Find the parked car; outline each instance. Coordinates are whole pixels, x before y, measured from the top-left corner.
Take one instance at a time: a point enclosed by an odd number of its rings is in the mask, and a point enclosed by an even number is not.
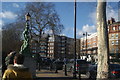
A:
[[[85,74],[88,70],[89,65],[91,65],[91,63],[86,61],[87,60],[77,59],[76,60],[76,73],[78,73],[80,69],[81,74]],[[66,65],[66,67],[67,71],[71,71],[73,74],[74,68],[74,59],[73,59],[69,61],[68,62]],[[65,69],[65,64],[64,67],[63,69]]]
[[[63,69],[63,66],[64,62],[62,61],[57,61],[57,60],[53,62],[51,66],[53,70],[54,69],[61,70]]]
[[[50,66],[50,65],[52,62],[52,60],[48,58],[42,58],[42,62],[43,66]]]
[[[120,78],[120,65],[118,64],[110,64],[110,76],[108,77],[113,78]],[[92,65],[91,67],[90,65],[88,72],[86,73],[86,77],[89,78],[96,78],[97,74],[97,65]]]

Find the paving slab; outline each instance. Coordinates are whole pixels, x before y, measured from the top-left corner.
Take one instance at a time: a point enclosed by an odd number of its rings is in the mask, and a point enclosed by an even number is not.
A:
[[[71,72],[67,72],[67,76],[66,77],[63,71],[64,70],[58,70],[58,73],[55,73],[55,71],[45,70],[39,70],[41,71],[36,71],[36,78],[37,76],[36,80],[79,80],[77,75],[77,78],[73,78],[73,74]],[[82,75],[81,78],[84,78],[86,76]],[[83,80],[89,80],[87,79],[80,79]]]

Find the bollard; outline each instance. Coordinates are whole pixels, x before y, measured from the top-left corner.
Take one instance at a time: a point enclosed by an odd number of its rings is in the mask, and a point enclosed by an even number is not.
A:
[[[80,67],[79,65],[79,73],[78,71],[79,75],[79,80],[81,80],[81,76]]]
[[[55,63],[55,73],[58,73],[57,67],[57,63]]]
[[[64,69],[65,73],[65,76],[67,76],[67,67],[65,62],[65,71]]]

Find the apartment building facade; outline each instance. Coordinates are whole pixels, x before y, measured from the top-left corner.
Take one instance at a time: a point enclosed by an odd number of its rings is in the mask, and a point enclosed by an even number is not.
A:
[[[109,34],[109,52],[113,59],[114,58],[119,58],[120,56],[120,22],[115,22],[115,19],[113,18],[110,19],[112,20],[108,20],[108,28],[109,32],[108,30]]]
[[[109,41],[108,39],[109,43],[109,48],[110,58],[117,58],[115,57],[120,58],[120,22],[115,22],[115,19],[113,18],[110,19],[112,20],[108,20],[108,35],[109,39],[108,37]],[[97,50],[98,48],[97,43],[98,43],[97,38],[97,33],[93,33],[95,34],[91,34],[91,35],[86,37],[82,37],[80,40],[81,47],[79,48],[81,48],[80,53],[82,55],[86,55],[84,56],[88,55],[91,55],[92,56],[93,54],[93,58],[97,60],[97,55],[98,51]]]
[[[49,37],[48,46],[48,57],[54,59],[59,59],[63,60],[65,58],[69,59],[70,58],[74,58],[74,39],[72,38],[67,37],[63,35],[51,35],[53,36]],[[79,50],[76,51],[79,53]]]
[[[61,45],[61,40],[60,36],[56,35],[51,35],[48,40],[48,56],[46,56],[52,59],[62,58],[61,57],[60,53],[61,51],[61,47],[60,49]]]
[[[33,39],[32,39],[30,44],[31,48],[31,52],[34,54],[40,54],[41,57],[46,57],[47,56],[48,46],[48,38],[49,36],[45,34],[43,34],[43,35],[40,39],[39,36],[34,36]]]
[[[97,57],[97,54],[96,56],[97,52],[97,48],[98,50],[97,43],[97,33],[94,33],[92,34],[88,36],[88,35],[84,37],[83,36],[80,40],[81,47],[80,45],[80,50],[81,58],[83,59],[88,58],[90,61],[93,57],[96,61]]]
[[[50,36],[43,37],[41,38],[39,43],[38,44],[39,37],[34,37],[34,40],[32,40],[31,45],[31,49],[33,54],[39,54],[42,56],[40,57],[45,57],[53,59],[59,59],[63,60],[65,58],[74,58],[74,39],[72,38],[67,37],[63,35],[48,35]],[[79,39],[75,40],[77,41],[77,43],[76,47],[80,47],[79,45],[81,44],[79,43],[80,41]],[[79,53],[80,49],[80,48],[76,48],[77,57],[79,54],[81,53]]]

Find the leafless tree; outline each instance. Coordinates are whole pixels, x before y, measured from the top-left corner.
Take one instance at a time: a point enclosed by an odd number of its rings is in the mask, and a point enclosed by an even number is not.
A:
[[[24,9],[22,14],[21,14],[19,18],[21,19],[25,19],[23,18],[26,13],[29,12],[31,16],[30,27],[31,25],[31,34],[34,35],[41,37],[42,32],[47,32],[51,31],[54,33],[52,34],[57,34],[61,33],[64,28],[62,24],[60,23],[60,19],[58,14],[57,13],[54,8],[55,6],[51,3],[37,2],[33,2],[35,3],[30,3],[26,4],[26,8]]]
[[[19,51],[20,50],[21,42],[22,44],[21,37],[21,36],[23,29],[21,26],[21,23],[10,23],[12,24],[8,24],[4,26],[3,25],[2,34],[2,52],[6,53],[6,54],[10,52],[12,50]]]

